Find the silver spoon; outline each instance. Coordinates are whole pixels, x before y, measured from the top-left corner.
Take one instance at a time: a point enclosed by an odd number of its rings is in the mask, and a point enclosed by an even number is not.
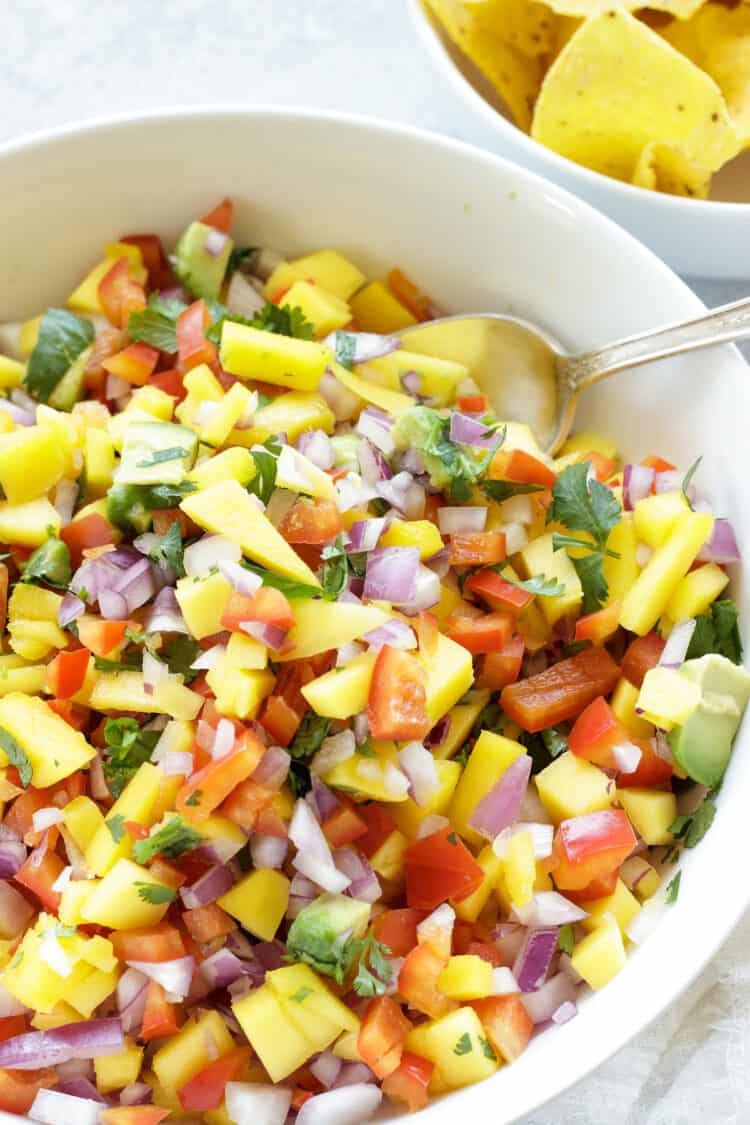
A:
[[[592,351],[567,355],[555,339],[535,325],[519,318],[490,313],[444,317],[397,333],[410,350],[464,363],[488,396],[499,419],[528,422],[545,452],[555,454],[570,431],[581,392],[601,379],[634,366],[716,344],[750,337],[750,297],[709,311],[700,316],[622,339]]]

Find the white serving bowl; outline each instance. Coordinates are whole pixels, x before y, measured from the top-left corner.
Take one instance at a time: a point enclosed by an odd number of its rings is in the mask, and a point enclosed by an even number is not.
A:
[[[32,316],[51,303],[60,303],[98,256],[101,244],[126,231],[159,231],[171,244],[185,224],[228,193],[236,200],[236,230],[239,241],[275,246],[294,255],[325,246],[337,247],[374,276],[398,263],[447,309],[512,311],[540,323],[570,347],[584,348],[701,311],[700,301],[667,267],[620,228],[566,192],[496,157],[438,136],[364,119],[287,110],[229,108],[166,112],[60,130],[0,148],[3,206],[0,211],[0,321]],[[489,1081],[439,1100],[419,1117],[432,1125],[450,1125],[462,1115],[505,1125],[542,1104],[590,1071],[658,1016],[704,966],[750,902],[750,884],[735,873],[747,846],[747,794],[750,790],[750,740],[746,723],[721,794],[719,815],[702,844],[686,856],[679,900],[613,983],[583,1002],[577,1019],[537,1038],[523,1056]],[[750,558],[750,510],[747,499],[746,421],[750,414],[748,369],[733,348],[724,347],[619,376],[585,396],[580,422],[612,434],[632,459],[656,450],[685,467],[704,454],[698,483],[720,512],[732,518],[746,556]],[[735,588],[746,621],[750,615],[746,583]]]
[[[622,182],[590,170],[539,144],[513,123],[501,98],[483,75],[451,41],[420,0],[407,0],[418,34],[437,69],[457,95],[486,126],[488,147],[557,183],[603,211],[644,242],[682,276],[723,280],[750,278],[750,150],[735,159],[714,177],[711,200],[692,200],[651,191]]]

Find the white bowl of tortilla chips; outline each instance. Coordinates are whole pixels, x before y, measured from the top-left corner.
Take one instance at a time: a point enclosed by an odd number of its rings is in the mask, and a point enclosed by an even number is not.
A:
[[[655,0],[645,9],[635,0],[614,5],[598,0],[409,0],[417,26],[436,63],[488,126],[495,149],[568,188],[622,223],[681,274],[718,279],[747,278],[750,273],[750,0]]]

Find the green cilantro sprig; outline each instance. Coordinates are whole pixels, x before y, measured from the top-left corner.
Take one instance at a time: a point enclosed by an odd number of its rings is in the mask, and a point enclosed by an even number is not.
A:
[[[116,799],[143,763],[149,761],[154,748],[160,736],[160,731],[143,730],[134,718],[107,719],[104,730],[105,746],[103,750],[104,758],[103,766],[106,782],[112,794]]]
[[[150,834],[147,838],[136,841],[133,847],[133,855],[137,863],[144,865],[158,855],[162,855],[166,858],[173,859],[199,846],[203,839],[197,831],[188,825],[179,816],[172,819]]]
[[[16,767],[23,789],[27,788],[31,784],[33,773],[33,767],[26,753],[11,734],[4,728],[0,726],[0,747],[5,753],[10,764]]]
[[[589,463],[583,462],[566,467],[558,476],[552,489],[553,499],[547,513],[547,523],[558,522],[571,531],[585,532],[589,539],[555,532],[553,536],[553,549],[580,548],[587,552],[584,556],[571,558],[582,585],[583,593],[582,613],[586,614],[597,611],[607,598],[608,586],[602,570],[605,556],[619,558],[618,554],[606,547],[611,529],[620,521],[622,514],[621,506],[611,490],[594,478],[589,481]]]

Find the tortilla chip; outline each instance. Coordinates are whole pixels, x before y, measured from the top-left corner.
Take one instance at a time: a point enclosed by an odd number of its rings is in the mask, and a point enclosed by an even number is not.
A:
[[[707,199],[709,194],[711,182],[711,172],[688,161],[681,151],[668,145],[652,142],[643,149],[632,178],[634,185],[661,192],[690,198]]]
[[[451,39],[492,84],[507,106],[516,124],[528,133],[534,104],[539,91],[544,71],[542,56],[550,51],[552,45],[554,18],[546,6],[531,0],[425,0],[426,5]]]
[[[622,9],[611,9],[584,22],[569,41],[545,77],[535,109],[531,133],[534,139],[569,159],[608,176],[631,181],[644,148],[653,141],[678,149],[689,163],[698,163],[709,172],[718,168],[738,152],[738,139],[721,92],[712,80],[644,24]]]
[[[750,147],[750,3],[746,2],[732,8],[713,2],[705,5],[688,21],[674,21],[660,32],[668,42],[713,78],[723,93],[730,115],[735,123],[742,147]]]

